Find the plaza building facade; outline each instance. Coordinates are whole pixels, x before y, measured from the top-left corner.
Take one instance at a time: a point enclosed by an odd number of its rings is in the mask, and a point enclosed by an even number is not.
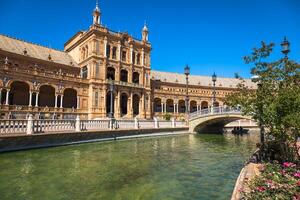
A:
[[[134,38],[126,32],[114,32],[101,24],[101,11],[97,5],[93,13],[93,23],[87,31],[79,31],[65,43],[63,51],[49,48],[0,34],[0,115],[2,119],[12,118],[23,119],[31,112],[35,118],[73,118],[78,115],[85,119],[93,119],[106,118],[113,108],[114,117],[131,119],[135,117],[142,119],[149,119],[155,117],[163,118],[168,113],[176,118],[183,118],[187,109],[192,112],[212,107],[213,87],[211,77],[201,76],[189,76],[188,99],[188,109],[186,105],[186,88],[185,75],[151,70],[151,45],[148,39],[149,32],[146,23],[142,30],[142,36],[140,40]],[[216,97],[215,106],[223,106],[225,96],[236,90],[239,79],[219,78],[216,82]],[[249,80],[244,80],[250,89],[256,86]]]

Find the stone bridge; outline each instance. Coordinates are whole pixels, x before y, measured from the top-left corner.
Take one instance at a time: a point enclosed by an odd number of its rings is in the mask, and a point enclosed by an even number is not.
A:
[[[233,108],[227,107],[215,107],[210,109],[206,109],[192,113],[189,114],[189,131],[192,133],[196,133],[194,132],[201,133],[220,133],[222,132],[225,125],[234,121],[241,119],[247,119],[251,120],[251,117],[242,115],[242,113],[240,109]]]

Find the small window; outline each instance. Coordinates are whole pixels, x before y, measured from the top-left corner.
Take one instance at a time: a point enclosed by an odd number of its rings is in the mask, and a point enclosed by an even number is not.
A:
[[[136,54],[137,53],[133,52],[132,57],[132,63],[135,64],[137,63],[135,63],[136,59]]]
[[[98,92],[95,92],[95,97],[94,101],[95,99],[94,106],[97,107],[98,107]]]
[[[127,53],[128,52],[124,51],[122,53],[122,61],[125,62],[126,62],[126,59]]]
[[[106,52],[107,57],[110,58],[110,52],[111,46],[109,45],[107,45]]]
[[[113,50],[112,55],[112,59],[116,59],[117,55],[117,47],[113,47],[113,48],[112,52]]]
[[[81,70],[81,76],[83,79],[87,79],[88,77],[88,70],[87,66],[84,66]]]
[[[98,41],[97,40],[95,46],[96,44],[96,55],[99,55],[100,53],[100,45]]]
[[[140,65],[141,55],[139,52],[137,55],[137,65]]]
[[[95,70],[95,77],[98,78],[100,77],[100,68],[99,63],[96,63]]]

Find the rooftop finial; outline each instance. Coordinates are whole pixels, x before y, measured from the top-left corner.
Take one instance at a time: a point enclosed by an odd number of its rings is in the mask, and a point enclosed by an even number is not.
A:
[[[101,10],[99,8],[99,2],[100,1],[96,0],[96,5],[95,10],[97,11]]]
[[[101,19],[100,20],[101,16],[101,12],[99,6],[99,2],[100,1],[96,0],[96,6],[93,13],[93,24],[98,25],[100,25]]]
[[[147,22],[145,19],[144,24],[143,31],[148,31]]]

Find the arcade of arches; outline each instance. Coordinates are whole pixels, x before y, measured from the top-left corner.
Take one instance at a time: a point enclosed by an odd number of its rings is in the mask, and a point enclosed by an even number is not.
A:
[[[79,109],[79,98],[75,89],[69,88],[64,89],[63,93],[57,93],[54,86],[48,85],[41,85],[37,90],[33,90],[28,83],[21,81],[13,81],[8,88],[1,89],[0,96],[0,100],[1,104],[6,105],[26,106],[31,107],[42,107],[65,108],[70,108]]]
[[[168,99],[164,100],[161,98],[154,98],[153,105],[153,111],[156,113],[171,113],[176,114],[185,113],[186,111],[186,105],[185,100],[180,100]],[[189,103],[189,111],[191,112],[195,112],[201,110],[207,109],[211,107],[212,105],[207,101],[202,101],[190,100]],[[217,107],[221,104],[219,102],[215,102],[214,106]]]
[[[113,112],[115,117],[120,118],[118,117],[125,118],[130,118],[140,116],[141,118],[140,114],[142,114],[141,110],[143,109],[141,105],[141,99],[139,95],[137,94],[133,94],[132,97],[128,94],[125,92],[118,92],[118,94],[113,94],[113,100],[111,100],[111,92],[108,92],[106,96],[106,112],[109,117],[109,113]]]

